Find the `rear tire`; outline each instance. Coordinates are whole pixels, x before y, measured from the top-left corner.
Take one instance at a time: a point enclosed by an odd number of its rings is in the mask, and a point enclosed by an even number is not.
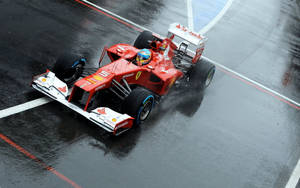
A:
[[[132,117],[135,118],[134,122],[134,126],[138,126],[139,125],[147,119],[151,112],[155,101],[153,93],[143,88],[139,87],[138,87],[134,89],[133,89],[129,96],[124,100],[122,107],[124,113],[126,113]]]
[[[67,84],[70,84],[76,80],[80,77],[83,71],[83,68],[86,62],[86,59],[82,58],[79,56],[72,54],[67,54],[58,58],[55,64],[54,65],[52,70],[58,78]]]
[[[150,43],[154,40],[154,37],[151,32],[147,31],[143,31],[137,38],[134,43],[134,47],[139,48],[137,49],[142,49],[146,48],[147,49],[151,49]]]
[[[212,64],[212,63],[205,61],[198,61],[194,67],[190,70],[189,75],[189,81],[191,85],[192,88],[197,90],[206,89],[210,84],[214,76],[215,70],[215,65]]]

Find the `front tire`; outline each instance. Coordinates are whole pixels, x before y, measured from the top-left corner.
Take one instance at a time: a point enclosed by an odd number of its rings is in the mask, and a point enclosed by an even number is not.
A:
[[[86,59],[82,58],[79,56],[72,54],[67,54],[58,58],[55,64],[54,65],[52,70],[58,78],[64,82],[69,85],[70,84],[72,83],[80,77],[83,71],[83,68],[86,62]]]
[[[138,87],[138,88],[133,89],[129,96],[124,100],[122,107],[124,113],[126,113],[132,117],[135,118],[134,122],[134,126],[138,126],[148,118],[153,108],[155,100],[154,97],[153,93],[143,88]]]
[[[154,40],[154,37],[150,31],[143,31],[137,38],[134,43],[134,47],[139,48],[137,49],[142,49],[146,48],[147,49],[151,49],[150,43]]]

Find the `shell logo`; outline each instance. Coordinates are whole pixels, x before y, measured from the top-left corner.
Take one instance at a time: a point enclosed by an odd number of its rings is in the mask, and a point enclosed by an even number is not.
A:
[[[137,72],[136,76],[136,80],[138,80],[142,73],[142,71],[138,71],[140,72]]]
[[[93,77],[93,78],[99,81],[102,81],[103,79],[103,77],[96,75],[94,76]]]

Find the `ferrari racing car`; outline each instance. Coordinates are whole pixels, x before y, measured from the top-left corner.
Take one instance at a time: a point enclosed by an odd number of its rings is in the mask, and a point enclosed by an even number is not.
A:
[[[201,90],[206,88],[212,81],[215,71],[215,66],[208,62],[200,60],[205,45],[206,37],[192,31],[178,23],[170,24],[167,37],[163,38],[148,31],[144,31],[138,36],[133,45],[125,44],[117,44],[103,50],[99,62],[99,67],[93,69],[86,66],[87,62],[86,58],[74,55],[65,55],[57,59],[52,69],[40,75],[34,77],[32,83],[32,87],[44,94],[61,103],[85,117],[107,131],[114,135],[118,135],[131,128],[139,125],[146,120],[156,103],[169,92],[173,85],[180,84],[185,87],[191,88],[195,90]],[[111,61],[105,63],[103,60],[106,54]],[[175,43],[175,40],[182,40],[180,44]],[[190,47],[195,49],[191,52]]]

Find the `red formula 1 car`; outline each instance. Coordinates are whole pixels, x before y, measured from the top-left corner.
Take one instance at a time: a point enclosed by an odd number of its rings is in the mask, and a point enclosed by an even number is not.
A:
[[[133,46],[126,44],[117,44],[103,50],[99,63],[99,68],[93,70],[84,65],[88,62],[85,58],[68,55],[58,58],[52,70],[33,78],[32,87],[79,113],[107,131],[117,135],[141,123],[146,120],[155,104],[166,94],[174,84],[181,84],[194,89],[205,89],[210,83],[213,77],[215,70],[215,66],[207,62],[200,60],[204,47],[205,38],[202,36],[189,30],[180,24],[175,23],[170,25],[167,38],[162,38],[154,35],[148,31],[142,32],[137,38]],[[107,54],[111,62],[101,66],[104,55]],[[175,37],[184,41],[177,45],[174,41]],[[188,50],[188,46],[192,44],[195,52]]]

